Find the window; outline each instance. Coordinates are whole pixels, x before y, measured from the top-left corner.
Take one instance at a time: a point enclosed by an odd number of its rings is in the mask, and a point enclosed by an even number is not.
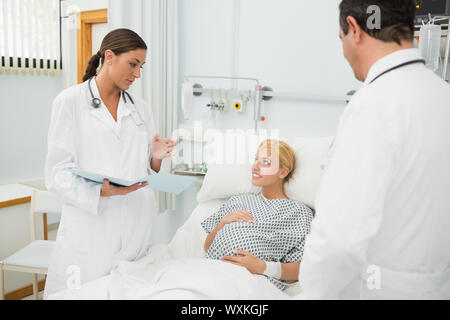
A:
[[[28,74],[58,75],[60,73],[61,65],[60,26],[60,0],[0,0],[0,55],[1,59],[0,68],[0,74]]]

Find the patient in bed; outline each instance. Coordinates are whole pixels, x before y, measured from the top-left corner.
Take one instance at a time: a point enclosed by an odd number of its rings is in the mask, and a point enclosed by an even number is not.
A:
[[[289,199],[284,192],[284,185],[292,175],[295,167],[295,155],[292,149],[284,142],[275,140],[266,140],[259,147],[252,169],[252,185],[263,187],[260,194],[243,194],[231,197],[218,211],[201,223],[202,227],[209,233],[205,241],[204,248],[206,253],[205,257],[211,259],[218,259],[244,267],[253,274],[260,274],[266,276],[277,287],[283,291],[289,284],[298,280],[299,267],[303,252],[305,237],[310,231],[313,213],[310,208],[298,201]]]

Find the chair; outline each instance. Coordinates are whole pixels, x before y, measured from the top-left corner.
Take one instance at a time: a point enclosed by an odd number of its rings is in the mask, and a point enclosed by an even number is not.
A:
[[[30,209],[30,219],[31,243],[0,262],[0,300],[4,300],[4,270],[11,271],[33,273],[33,295],[36,300],[38,299],[38,274],[47,274],[50,259],[53,247],[55,242],[47,240],[36,240],[35,219],[35,215],[41,213],[61,214],[62,203],[55,195],[47,191],[32,190]]]

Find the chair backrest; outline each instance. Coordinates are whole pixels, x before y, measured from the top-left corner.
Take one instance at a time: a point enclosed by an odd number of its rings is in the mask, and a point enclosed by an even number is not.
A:
[[[31,195],[30,216],[30,231],[31,241],[34,241],[36,239],[35,216],[37,214],[47,213],[48,214],[60,214],[62,209],[62,201],[54,194],[48,191],[33,190]]]

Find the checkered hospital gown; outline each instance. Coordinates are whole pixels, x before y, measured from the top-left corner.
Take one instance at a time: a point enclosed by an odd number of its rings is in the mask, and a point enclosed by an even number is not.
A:
[[[206,232],[210,233],[226,215],[238,210],[243,210],[249,212],[255,218],[255,222],[235,222],[227,224],[217,232],[216,237],[206,253],[205,257],[211,259],[219,259],[225,256],[236,256],[234,250],[245,250],[260,259],[269,262],[278,262],[285,263],[301,261],[303,253],[305,237],[310,231],[313,216],[313,212],[310,208],[298,201],[287,199],[267,199],[260,193],[258,194],[243,194],[231,197],[228,201],[221,206],[219,210],[201,223]],[[293,281],[284,281],[268,277],[271,282],[283,291]]]

